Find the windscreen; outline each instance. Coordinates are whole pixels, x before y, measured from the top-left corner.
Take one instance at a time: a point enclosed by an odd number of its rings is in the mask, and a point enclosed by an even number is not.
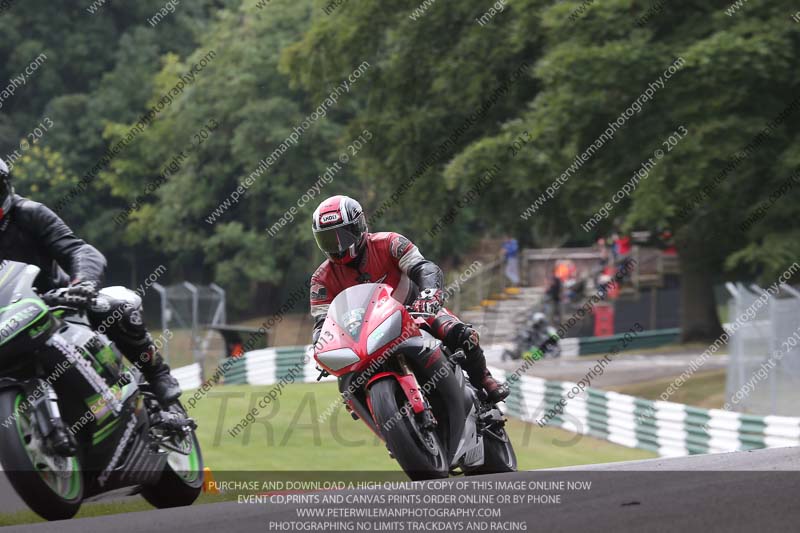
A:
[[[0,266],[0,346],[5,345],[47,313],[48,309],[33,290],[32,283],[40,271],[37,267],[16,262],[8,261],[1,261]]]
[[[333,301],[329,310],[329,315],[334,319],[341,329],[347,332],[354,340],[358,340],[363,326],[366,311],[372,300],[374,294],[379,287],[377,284],[360,284],[347,289],[338,295]]]
[[[21,297],[35,297],[33,284],[40,271],[38,267],[8,260],[2,260],[0,263],[0,308],[8,306],[13,300],[17,300]]]

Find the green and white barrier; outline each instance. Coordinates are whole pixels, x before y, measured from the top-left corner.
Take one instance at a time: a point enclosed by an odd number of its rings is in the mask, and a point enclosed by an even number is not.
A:
[[[675,456],[800,445],[800,418],[750,415],[714,409],[709,410],[670,402],[654,401],[592,388],[581,389],[575,383],[546,380],[530,376],[518,376],[497,368],[491,368],[493,374],[508,381],[511,387],[511,395],[501,407],[506,415],[540,425],[548,425],[607,440],[624,446],[649,450],[664,456]],[[212,383],[270,385],[282,382],[316,382],[318,374],[313,358],[307,356],[308,347],[271,348],[249,352],[240,358],[223,362],[215,373],[205,378]],[[182,384],[195,383],[199,386],[199,367],[194,366],[175,370]],[[335,381],[335,377],[329,376],[321,381]],[[191,378],[197,371],[197,379]]]
[[[172,370],[172,374],[178,381],[182,390],[190,390],[198,388],[202,385],[201,370],[201,366],[197,363]]]
[[[625,446],[644,449],[656,452],[663,456],[675,456],[800,445],[800,418],[773,416],[758,416],[713,409],[709,410],[670,402],[647,400],[613,392],[589,388],[582,390],[575,383],[550,381],[535,377],[523,376],[515,381],[511,380],[512,394],[503,407],[507,415],[532,423],[545,424],[600,438]],[[496,374],[502,376],[504,371],[492,370]]]
[[[282,380],[286,381],[292,377],[299,382],[316,382],[319,372],[313,359],[307,355],[308,346],[270,348],[248,352],[240,358],[224,361],[218,370],[221,375],[221,382],[228,384],[268,385],[277,383]],[[335,381],[335,377],[329,376],[321,381]]]

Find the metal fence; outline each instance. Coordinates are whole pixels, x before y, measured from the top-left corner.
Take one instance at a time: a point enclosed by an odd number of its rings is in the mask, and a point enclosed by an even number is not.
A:
[[[187,282],[166,286],[155,283],[153,287],[160,297],[160,325],[162,331],[170,330],[170,339],[163,348],[164,357],[172,364],[188,364],[192,362],[204,363],[207,354],[213,349],[219,352],[223,351],[221,338],[214,334],[213,326],[226,324],[226,298],[225,291],[215,284],[200,286]],[[216,341],[218,346],[211,346],[212,341]]]
[[[729,330],[733,331],[729,345],[730,359],[726,384],[726,410],[768,415],[798,416],[800,412],[800,292],[787,285],[780,285],[780,291],[768,292],[755,285],[748,286],[728,284],[727,288],[733,297],[729,303]],[[732,327],[738,319],[738,327]]]

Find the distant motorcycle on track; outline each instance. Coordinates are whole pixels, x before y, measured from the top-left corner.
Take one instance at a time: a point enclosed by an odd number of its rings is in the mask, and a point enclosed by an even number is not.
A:
[[[523,358],[529,359],[554,358],[560,357],[561,351],[557,330],[549,324],[544,313],[536,312],[532,317],[519,331],[515,337],[512,345],[505,348],[501,356],[502,360],[517,360]]]
[[[4,260],[0,272],[0,461],[13,488],[33,511],[48,520],[69,519],[77,513],[84,499],[120,488],[131,487],[157,508],[191,505],[201,493],[203,478],[203,461],[195,431],[196,425],[178,402],[166,409],[158,403],[138,369],[124,365],[121,354],[105,335],[93,331],[80,305],[62,289],[39,295],[32,284],[40,272],[38,267]],[[55,441],[53,436],[59,432],[68,438],[67,451],[64,441]]]

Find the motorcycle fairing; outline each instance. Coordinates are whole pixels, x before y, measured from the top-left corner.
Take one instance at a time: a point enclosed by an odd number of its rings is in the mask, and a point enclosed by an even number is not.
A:
[[[339,380],[339,390],[345,401],[353,411],[369,428],[377,436],[382,439],[383,438],[372,417],[371,408],[369,405],[369,397],[363,398],[363,390],[359,387],[354,386],[354,382],[360,374],[353,373],[343,375]]]
[[[340,377],[348,373],[365,371],[375,359],[384,360],[387,352],[397,346],[397,340],[419,335],[419,329],[405,310],[402,304],[391,297],[391,286],[380,284],[362,284],[350,288],[338,295],[331,304],[320,336],[319,347],[316,351],[315,358],[322,368],[331,374]],[[398,335],[392,336],[389,332],[398,333],[396,328],[381,328],[386,320],[397,320],[396,312],[400,312],[401,327]],[[372,354],[370,352],[370,337],[376,333],[385,338],[377,342],[373,336]]]
[[[127,422],[115,431],[114,447],[109,460],[88,490],[89,494],[106,492],[113,489],[143,484],[149,484],[156,483],[162,474],[168,458],[168,454],[159,450],[151,450],[151,443],[147,437],[148,425],[147,416],[144,411],[139,412],[133,405],[128,405],[122,419]]]
[[[36,279],[40,272],[39,268],[35,266],[7,260],[3,260],[0,264],[0,301],[7,302],[13,302],[25,298],[37,297],[33,288]]]
[[[366,386],[367,390],[376,382],[382,379],[392,378],[398,381],[415,414],[420,414],[426,409],[425,401],[420,392],[419,384],[413,374],[402,375],[395,372],[381,372],[372,377]]]
[[[470,467],[474,467],[482,465],[484,461],[484,457],[483,436],[478,433],[476,424],[477,418],[477,413],[474,404],[471,410],[467,416],[464,429],[460,440],[450,460],[451,466],[455,466],[463,459],[464,466]]]
[[[48,308],[35,292],[32,286],[41,269],[34,266],[11,261],[3,261],[0,265],[0,302],[12,302],[0,309],[0,368],[17,364],[19,355],[36,349],[44,337],[44,333],[49,332],[53,322]]]
[[[114,410],[113,405],[124,405],[131,397],[137,393],[138,389],[137,385],[133,382],[129,382],[124,384],[115,384],[110,387],[107,396],[98,393],[88,398],[85,402],[89,411],[95,419],[99,429],[93,436],[93,445],[101,442],[107,435],[111,423],[106,424],[112,416],[115,424],[118,419],[119,412]],[[113,403],[108,399],[113,397]]]
[[[40,300],[33,298],[25,298],[4,308],[0,308],[0,347],[8,343],[21,333],[37,322],[48,313],[48,309]]]

